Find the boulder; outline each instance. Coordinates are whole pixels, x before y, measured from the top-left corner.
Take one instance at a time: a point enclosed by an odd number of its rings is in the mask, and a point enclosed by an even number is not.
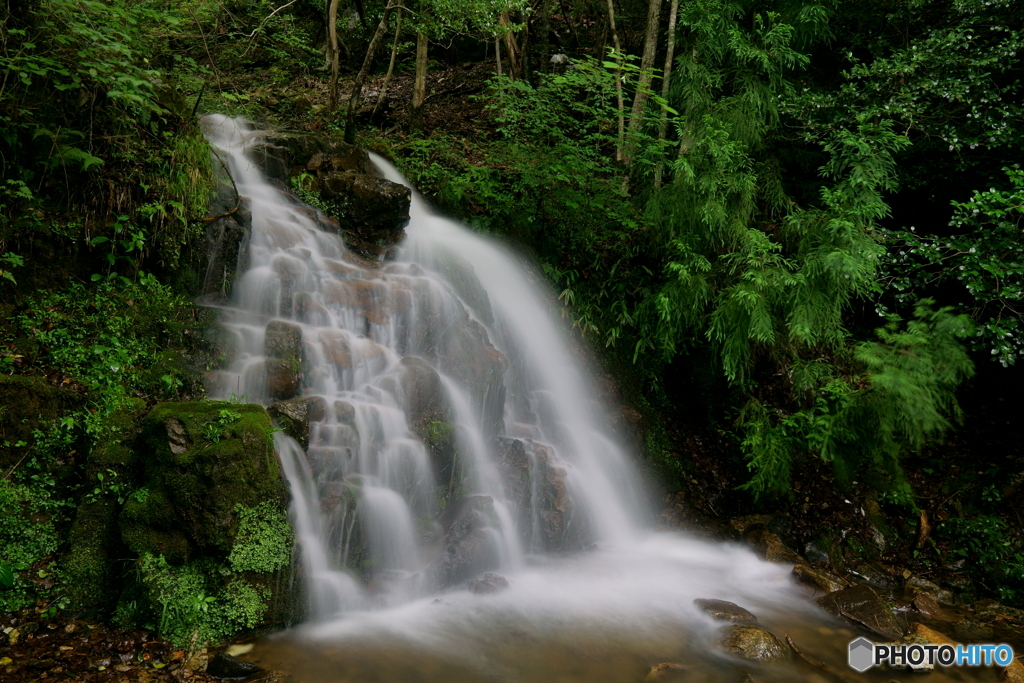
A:
[[[753,545],[756,552],[767,561],[788,564],[806,564],[806,560],[787,546],[778,535],[766,529],[759,529],[746,532],[746,539]]]
[[[281,321],[272,321],[267,325],[264,338],[265,368],[267,379],[267,392],[271,398],[283,401],[291,399],[298,394],[302,383],[302,367],[304,355],[302,340],[302,328],[297,325]]]
[[[396,233],[403,230],[408,223],[411,200],[411,190],[407,187],[373,174],[344,172],[332,172],[322,179],[322,195],[335,201],[345,208],[343,215],[336,216],[342,228],[356,232],[363,239],[389,239]]]
[[[296,131],[276,131],[267,134],[253,146],[250,156],[268,177],[284,182],[303,172],[318,174],[335,171],[369,174],[375,170],[365,150],[321,134]]]
[[[267,357],[288,360],[300,360],[303,354],[302,335],[302,328],[297,325],[281,321],[272,321],[266,326],[264,342],[264,352]]]
[[[309,445],[309,428],[310,422],[321,422],[327,417],[327,403],[322,397],[299,397],[273,403],[267,410],[268,414],[283,430],[287,434],[299,442],[303,449],[307,449]]]
[[[718,621],[741,622],[757,622],[757,617],[747,610],[731,602],[715,599],[697,599],[693,601],[695,605],[714,619]]]
[[[892,641],[899,640],[905,630],[905,624],[900,621],[875,589],[866,585],[856,585],[827,595],[817,599],[817,604],[827,612],[837,617],[845,617]]]
[[[532,530],[532,490],[529,458],[522,440],[502,437],[497,437],[492,441],[494,460],[505,491],[506,499],[513,505],[518,534],[523,543],[528,546]]]
[[[282,359],[268,358],[265,362],[265,370],[267,378],[267,393],[270,398],[278,400],[288,400],[296,396],[301,385],[301,375],[293,363]]]
[[[532,542],[548,552],[579,550],[592,545],[592,536],[584,516],[579,513],[568,486],[566,469],[555,463],[552,449],[544,444],[528,440],[524,443],[533,458],[535,470],[533,474],[537,481],[537,500],[532,502],[533,511],[539,518],[540,537]]]
[[[231,551],[238,522],[238,507],[255,507],[266,501],[276,501],[283,507],[287,491],[269,437],[273,426],[263,406],[230,404],[218,402],[159,403],[145,418],[142,425],[142,442],[147,454],[142,492],[128,497],[120,519],[123,540],[133,552],[170,555],[167,559],[182,562],[197,554],[227,556]]]
[[[133,572],[118,572],[122,589],[116,612],[121,623],[139,626],[166,619],[166,637],[180,647],[188,644],[196,628],[204,640],[221,638],[237,629],[269,626],[271,604],[290,611],[297,602],[293,587],[279,576],[290,564],[291,531],[287,521],[287,491],[271,441],[272,422],[262,406],[205,401],[157,404],[142,421],[135,451],[147,454],[139,462],[142,472],[137,487],[127,497],[118,517],[119,541],[127,548],[118,558],[136,556]],[[214,598],[219,609],[188,618],[180,612],[168,613],[164,605],[198,594]]]
[[[785,660],[788,656],[789,649],[782,641],[768,631],[758,626],[738,624],[727,628],[724,632],[721,644],[725,651],[741,658],[763,662],[772,662]]]
[[[467,581],[471,577],[487,570],[497,568],[500,558],[499,551],[493,531],[498,521],[493,505],[493,499],[488,496],[469,496],[450,504],[439,521],[444,531],[444,546],[437,565],[438,582],[441,587],[446,587]]]

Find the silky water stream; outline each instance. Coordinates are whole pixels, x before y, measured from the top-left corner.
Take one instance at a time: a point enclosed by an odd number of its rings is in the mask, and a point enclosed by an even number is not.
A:
[[[414,191],[407,236],[394,261],[370,264],[348,253],[338,235],[322,230],[312,210],[270,184],[246,152],[260,134],[238,119],[210,115],[203,124],[252,215],[251,233],[230,301],[221,308],[221,323],[236,341],[234,359],[210,384],[211,396],[238,394],[269,405],[268,376],[282,363],[301,364],[302,396],[321,398],[326,408],[310,426],[308,450],[279,432],[275,443],[292,492],[291,510],[308,621],[260,642],[248,658],[304,683],[381,681],[438,682],[642,681],[653,664],[672,661],[688,667],[675,680],[739,683],[747,671],[758,681],[827,681],[796,662],[760,665],[728,657],[717,648],[721,627],[692,604],[699,597],[734,601],[757,615],[760,624],[781,637],[788,632],[805,650],[856,677],[844,664],[851,632],[818,610],[784,565],[764,563],[743,547],[650,530],[651,508],[633,458],[617,437],[546,287],[520,259],[460,224],[435,214]],[[467,585],[486,571],[497,572],[509,582],[505,590],[477,595]],[[301,359],[267,359],[269,349],[301,330]],[[977,680],[980,670],[931,673],[931,680]],[[394,183],[409,184],[385,161],[372,157],[380,173]],[[869,675],[883,681],[903,674]]]

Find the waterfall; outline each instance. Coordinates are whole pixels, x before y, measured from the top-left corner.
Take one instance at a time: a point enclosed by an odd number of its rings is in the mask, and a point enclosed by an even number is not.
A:
[[[289,393],[277,380],[297,377],[312,414],[306,449],[288,435],[276,434],[276,446],[292,491],[291,507],[311,620],[302,632],[311,639],[388,648],[370,668],[434,662],[430,671],[376,676],[352,663],[370,650],[340,650],[367,680],[545,680],[562,647],[599,659],[625,650],[648,659],[686,656],[714,667],[726,666],[713,646],[714,627],[693,604],[695,597],[739,601],[767,624],[781,624],[798,635],[828,623],[809,606],[782,566],[761,562],[748,549],[648,530],[649,500],[634,459],[617,436],[548,286],[512,252],[435,212],[413,191],[407,237],[393,260],[372,263],[354,256],[309,208],[267,180],[246,153],[259,134],[237,119],[206,117],[208,134],[252,216],[251,233],[230,300],[220,306],[221,323],[234,348],[226,368],[211,375],[208,389],[215,398],[237,394],[267,405]],[[466,585],[488,570],[508,576],[510,588],[486,597],[471,594]],[[603,674],[579,674],[579,680],[623,680],[617,667],[635,664],[627,657]],[[390,164],[372,156],[380,173],[394,183],[409,184]],[[303,680],[346,680],[333,670]],[[784,680],[807,680],[790,669]]]

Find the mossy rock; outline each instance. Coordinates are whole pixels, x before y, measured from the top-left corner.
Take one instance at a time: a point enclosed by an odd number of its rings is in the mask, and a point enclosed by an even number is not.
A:
[[[80,505],[68,535],[68,549],[61,562],[70,608],[76,611],[91,613],[103,613],[117,597],[117,574],[112,569],[112,561],[124,556],[121,551],[122,544],[118,533],[117,522],[120,507],[115,499],[106,497],[93,502]]]
[[[266,410],[260,405],[238,405],[218,402],[159,403],[143,421],[142,439],[146,453],[144,484],[154,502],[129,502],[122,514],[122,526],[128,546],[137,553],[148,552],[169,540],[159,535],[171,528],[179,529],[189,541],[189,551],[186,557],[196,553],[225,557],[230,553],[237,528],[239,506],[253,507],[265,501],[285,501],[286,490],[271,441],[272,425]],[[145,528],[152,532],[147,540]]]

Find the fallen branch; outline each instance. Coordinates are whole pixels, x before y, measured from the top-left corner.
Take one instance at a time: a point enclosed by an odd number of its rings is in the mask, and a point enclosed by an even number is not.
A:
[[[842,683],[861,683],[861,679],[848,675],[813,657],[802,652],[797,646],[791,636],[787,633],[785,637],[786,641],[794,653],[802,660],[809,665],[821,671],[830,677]]]

